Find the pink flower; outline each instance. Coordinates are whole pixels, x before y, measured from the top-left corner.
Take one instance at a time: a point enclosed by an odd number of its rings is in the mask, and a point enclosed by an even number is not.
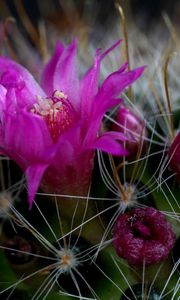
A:
[[[86,194],[90,182],[95,151],[97,149],[116,155],[125,155],[126,152],[117,140],[125,140],[124,134],[111,131],[100,135],[100,126],[105,112],[112,107],[120,102],[119,94],[142,74],[144,67],[127,72],[125,65],[115,72],[109,75],[99,88],[98,83],[101,60],[121,42],[119,41],[100,56],[100,49],[96,52],[94,63],[80,81],[77,69],[76,41],[74,41],[66,48],[58,41],[54,54],[42,72],[42,89],[27,70],[15,62],[7,58],[0,57],[0,114],[1,118],[0,135],[0,144],[1,154],[8,156],[16,162],[25,173],[27,181],[29,204],[31,206],[36,192],[40,184],[49,192],[78,195]]]
[[[145,208],[137,208],[133,209],[129,212],[119,215],[116,221],[114,229],[114,235],[113,244],[119,256],[125,258],[129,264],[136,265],[142,265],[144,261],[146,265],[154,264],[166,259],[173,246],[175,242],[175,235],[172,230],[170,223],[167,222],[163,214],[157,210],[151,207]]]

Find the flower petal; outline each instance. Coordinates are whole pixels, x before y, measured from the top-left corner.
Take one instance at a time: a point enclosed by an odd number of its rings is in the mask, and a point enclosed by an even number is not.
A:
[[[34,198],[40,184],[41,179],[44,173],[48,166],[48,164],[35,164],[37,165],[32,165],[27,168],[25,172],[27,182],[28,196],[29,207],[31,208],[33,203]]]
[[[111,99],[111,102],[108,98],[108,100],[104,102],[106,103],[102,103],[102,105],[97,107],[95,106],[92,113],[91,114],[91,119],[92,119],[91,123],[88,128],[85,140],[86,142],[91,139],[95,137],[99,131],[103,117],[106,111],[111,108],[121,103],[122,101],[122,99]],[[89,118],[89,122],[90,124],[90,120]]]
[[[35,115],[23,111],[13,115],[7,113],[5,116],[6,121],[3,129],[4,133],[2,146],[4,149],[4,153],[9,156],[17,162],[23,170],[29,165],[39,162],[48,162],[53,155],[54,149],[53,151],[54,145],[50,136],[49,131],[44,121],[39,117]]]
[[[80,92],[81,102],[81,114],[82,118],[87,119],[88,119],[91,113],[92,108],[94,104],[94,98],[98,91],[98,84],[100,68],[100,64],[107,54],[120,44],[121,40],[119,40],[112,46],[108,49],[101,55],[100,54],[100,50],[102,49],[98,49],[96,52],[93,66],[90,68],[83,78],[81,82]]]
[[[128,139],[126,135],[124,133],[115,131],[109,131],[105,132],[102,136],[101,134],[101,138],[103,136],[107,136],[112,138],[113,139],[123,141],[127,141]]]
[[[42,73],[42,77],[41,82],[43,88],[47,95],[50,96],[54,91],[53,81],[54,77],[55,70],[58,62],[64,50],[64,47],[61,42],[57,42],[56,46],[55,51],[52,57],[45,67]]]
[[[122,71],[121,70],[113,73],[104,81],[96,97],[97,106],[102,104],[110,99],[117,97],[123,90],[134,82],[140,77],[143,72],[145,68],[145,66],[134,69],[128,72],[122,73]]]
[[[93,149],[98,149],[111,154],[114,155],[127,155],[128,153],[119,142],[115,141],[109,134],[105,134],[97,139],[92,146]]]
[[[94,63],[94,64],[88,71],[84,77],[81,82],[80,92],[81,102],[81,116],[85,118],[83,119],[87,119],[92,109],[92,104],[95,96],[98,90],[99,71],[100,67],[100,59],[99,54],[100,50],[99,48],[96,52]]]
[[[3,79],[1,75],[0,83],[4,85],[2,86],[14,87],[15,82],[18,84],[19,88],[22,87],[24,81],[24,84],[29,94],[34,95],[39,95],[43,96],[45,95],[43,91],[30,73],[23,67],[17,63],[9,59],[4,57],[0,57],[0,63],[1,69],[0,71],[3,76]]]
[[[7,91],[0,83],[0,119],[2,123],[3,119],[3,112],[5,108],[6,104],[5,99],[6,101],[6,95]]]
[[[77,67],[77,45],[76,41],[73,41],[68,48],[64,50],[63,54],[61,55],[57,64],[56,67],[54,74],[54,84],[53,86],[54,90],[58,90],[61,91],[67,95],[73,106],[77,109],[79,106],[80,99],[79,92],[79,83]]]

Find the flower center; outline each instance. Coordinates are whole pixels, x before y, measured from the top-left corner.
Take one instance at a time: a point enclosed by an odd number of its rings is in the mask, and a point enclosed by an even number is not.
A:
[[[59,264],[60,268],[61,269],[63,273],[67,273],[73,268],[77,266],[78,266],[79,263],[76,257],[74,252],[70,249],[66,249],[62,248],[61,251],[60,249],[57,256],[59,260]]]
[[[144,225],[143,220],[139,220],[139,217],[138,219],[135,213],[133,216],[132,216],[128,219],[130,226],[131,227],[133,231],[135,236],[138,236],[144,238],[149,238],[151,235],[151,231],[149,227],[145,224]]]
[[[136,233],[137,234],[142,237],[145,238],[150,238],[151,236],[151,232],[149,228],[144,224],[140,222],[136,222],[133,227],[133,228]]]
[[[53,140],[56,142],[60,134],[66,130],[72,127],[76,120],[76,113],[72,105],[68,99],[67,95],[60,91],[55,91],[52,96],[53,97],[47,98],[43,98],[39,96],[37,96],[37,100],[33,107],[30,112],[32,112],[39,115],[43,118],[46,123],[48,127]]]

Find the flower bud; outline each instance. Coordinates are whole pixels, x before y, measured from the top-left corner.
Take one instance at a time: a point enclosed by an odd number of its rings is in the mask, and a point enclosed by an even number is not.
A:
[[[157,263],[166,259],[173,246],[175,242],[175,235],[171,228],[171,225],[166,220],[164,215],[159,211],[151,207],[145,208],[136,208],[126,213],[122,214],[118,216],[115,224],[114,231],[113,244],[115,248],[118,255],[123,258],[127,260],[130,265],[144,265],[142,264],[151,265]]]
[[[126,141],[125,146],[125,147],[129,153],[129,158],[134,159],[136,158],[138,153],[140,153],[140,155],[145,152],[147,147],[147,143],[145,139],[147,136],[147,132],[145,126],[145,125],[141,119],[130,110],[124,106],[120,106],[116,117],[115,120],[117,124],[113,124],[112,130],[122,132],[127,136],[129,140]]]

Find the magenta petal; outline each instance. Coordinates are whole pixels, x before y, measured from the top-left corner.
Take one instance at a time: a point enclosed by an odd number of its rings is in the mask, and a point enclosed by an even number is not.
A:
[[[92,148],[98,149],[111,154],[114,155],[127,155],[128,153],[122,146],[122,145],[113,139],[112,138],[112,137],[107,134],[106,134],[97,139],[96,141],[92,146]]]
[[[90,116],[92,108],[94,105],[94,98],[98,91],[98,84],[100,68],[100,64],[107,54],[120,44],[121,40],[119,40],[112,46],[108,49],[101,55],[100,54],[100,49],[97,50],[96,53],[93,66],[91,67],[85,75],[81,82],[80,92],[81,102],[81,116],[86,119]],[[124,65],[123,70],[125,66],[126,65]]]
[[[115,72],[110,75],[104,82],[101,87],[96,98],[97,98],[97,101],[101,103],[110,99],[117,97],[124,89],[130,85],[140,77],[143,72],[145,68],[145,66],[144,66],[142,67],[141,67],[125,73],[123,73],[120,71]]]
[[[52,57],[48,63],[45,67],[42,74],[42,78],[41,80],[42,86],[44,89],[47,95],[51,95],[54,91],[53,83],[54,73],[58,62],[64,50],[64,46],[59,42],[57,42],[55,51]]]
[[[97,114],[99,111],[99,115],[101,113],[103,115],[106,113],[104,112],[108,112],[106,111],[116,106],[117,105],[119,105],[123,100],[119,98],[115,98],[117,99],[105,99],[108,100],[103,102],[105,103],[102,103],[101,107],[97,107],[96,110]]]
[[[3,107],[5,108],[4,113],[4,117],[7,114],[12,114],[12,115],[17,113],[17,103],[16,90],[13,88],[7,90],[5,106]],[[21,104],[21,97],[17,100],[19,100],[19,104]],[[24,107],[20,105],[18,105],[22,108],[21,109]],[[26,103],[27,102],[23,103],[26,104]],[[18,97],[18,92],[17,95]]]
[[[107,101],[100,106],[96,107],[95,107],[88,120],[90,124],[88,127],[86,136],[84,140],[84,144],[86,144],[90,143],[91,140],[96,139],[97,133],[99,131],[104,114],[106,111],[114,106],[119,104],[122,100],[123,99],[111,99],[111,102],[108,98],[108,101]],[[91,118],[93,120],[90,122]]]
[[[0,86],[0,119],[2,122],[3,116],[3,112],[5,108],[5,103],[7,90],[1,85]]]
[[[128,140],[127,136],[123,133],[122,132],[112,131],[107,131],[109,132],[105,132],[102,136],[107,136],[116,140],[124,141]]]
[[[57,143],[57,146],[61,148],[63,147],[62,144],[68,142],[72,147],[73,148],[78,150],[81,146],[82,140],[82,134],[81,134],[83,127],[83,123],[81,122],[77,122],[73,127],[66,131],[61,134]]]
[[[90,116],[92,108],[94,98],[98,90],[99,71],[100,69],[100,58],[99,54],[100,50],[99,48],[96,52],[94,63],[94,64],[88,71],[85,75],[81,82],[80,92],[81,102],[81,115],[86,121],[89,116]]]
[[[67,49],[65,49],[58,62],[54,73],[54,84],[53,86],[54,90],[58,90],[61,91],[66,94],[68,98],[71,102],[74,107],[77,108],[79,107],[80,98],[79,93],[79,83],[77,67],[77,45],[76,41],[73,41]]]
[[[27,168],[25,172],[27,182],[28,194],[28,198],[29,206],[31,209],[33,202],[34,198],[40,184],[41,179],[44,173],[48,166],[48,164],[39,164],[35,165],[32,165]]]
[[[85,147],[91,143],[92,143],[92,141],[96,140],[97,136],[97,132],[99,131],[101,119],[97,118],[98,119],[93,122],[92,122],[89,128],[85,138],[83,142],[83,144]],[[105,133],[104,132],[103,136],[107,136],[113,138],[111,139],[120,140],[127,140],[127,137],[123,134],[118,134],[121,132],[113,131],[109,131]]]
[[[120,72],[124,72],[127,68],[128,66],[128,62],[125,62],[119,69],[118,71]]]
[[[6,73],[12,76],[11,79],[9,76],[9,79],[4,77],[3,82],[3,86],[4,84],[5,88],[7,83],[9,87],[10,81],[7,80],[11,80],[11,82],[13,85],[15,80],[16,81],[20,84],[20,81],[25,83],[25,85],[29,93],[31,94],[44,96],[45,95],[43,91],[33,77],[29,72],[29,71],[17,63],[7,58],[1,57],[0,58],[0,64],[1,68],[0,70],[1,74]],[[0,82],[1,84],[1,79]],[[5,81],[6,79],[6,83]]]
[[[112,51],[119,45],[121,45],[119,44],[123,41],[122,40],[123,39],[118,40],[109,48],[101,55],[101,60],[102,60]]]
[[[95,106],[93,111],[92,114],[92,119],[97,120],[95,121],[97,125],[96,129],[97,131],[100,125],[100,121],[101,122],[104,115],[108,110],[121,103],[123,100],[119,98],[113,99],[112,99],[106,98],[108,99],[104,99],[104,101],[99,105]],[[100,101],[99,98],[97,101],[101,102]]]
[[[34,164],[44,162],[48,162],[53,154],[53,143],[51,138],[47,127],[45,123],[42,119],[35,115],[24,112],[20,112],[15,115],[11,115],[7,114],[5,117],[6,121],[4,125],[4,135],[3,140],[4,151],[6,155],[8,155],[18,163],[23,170],[30,164]]]

